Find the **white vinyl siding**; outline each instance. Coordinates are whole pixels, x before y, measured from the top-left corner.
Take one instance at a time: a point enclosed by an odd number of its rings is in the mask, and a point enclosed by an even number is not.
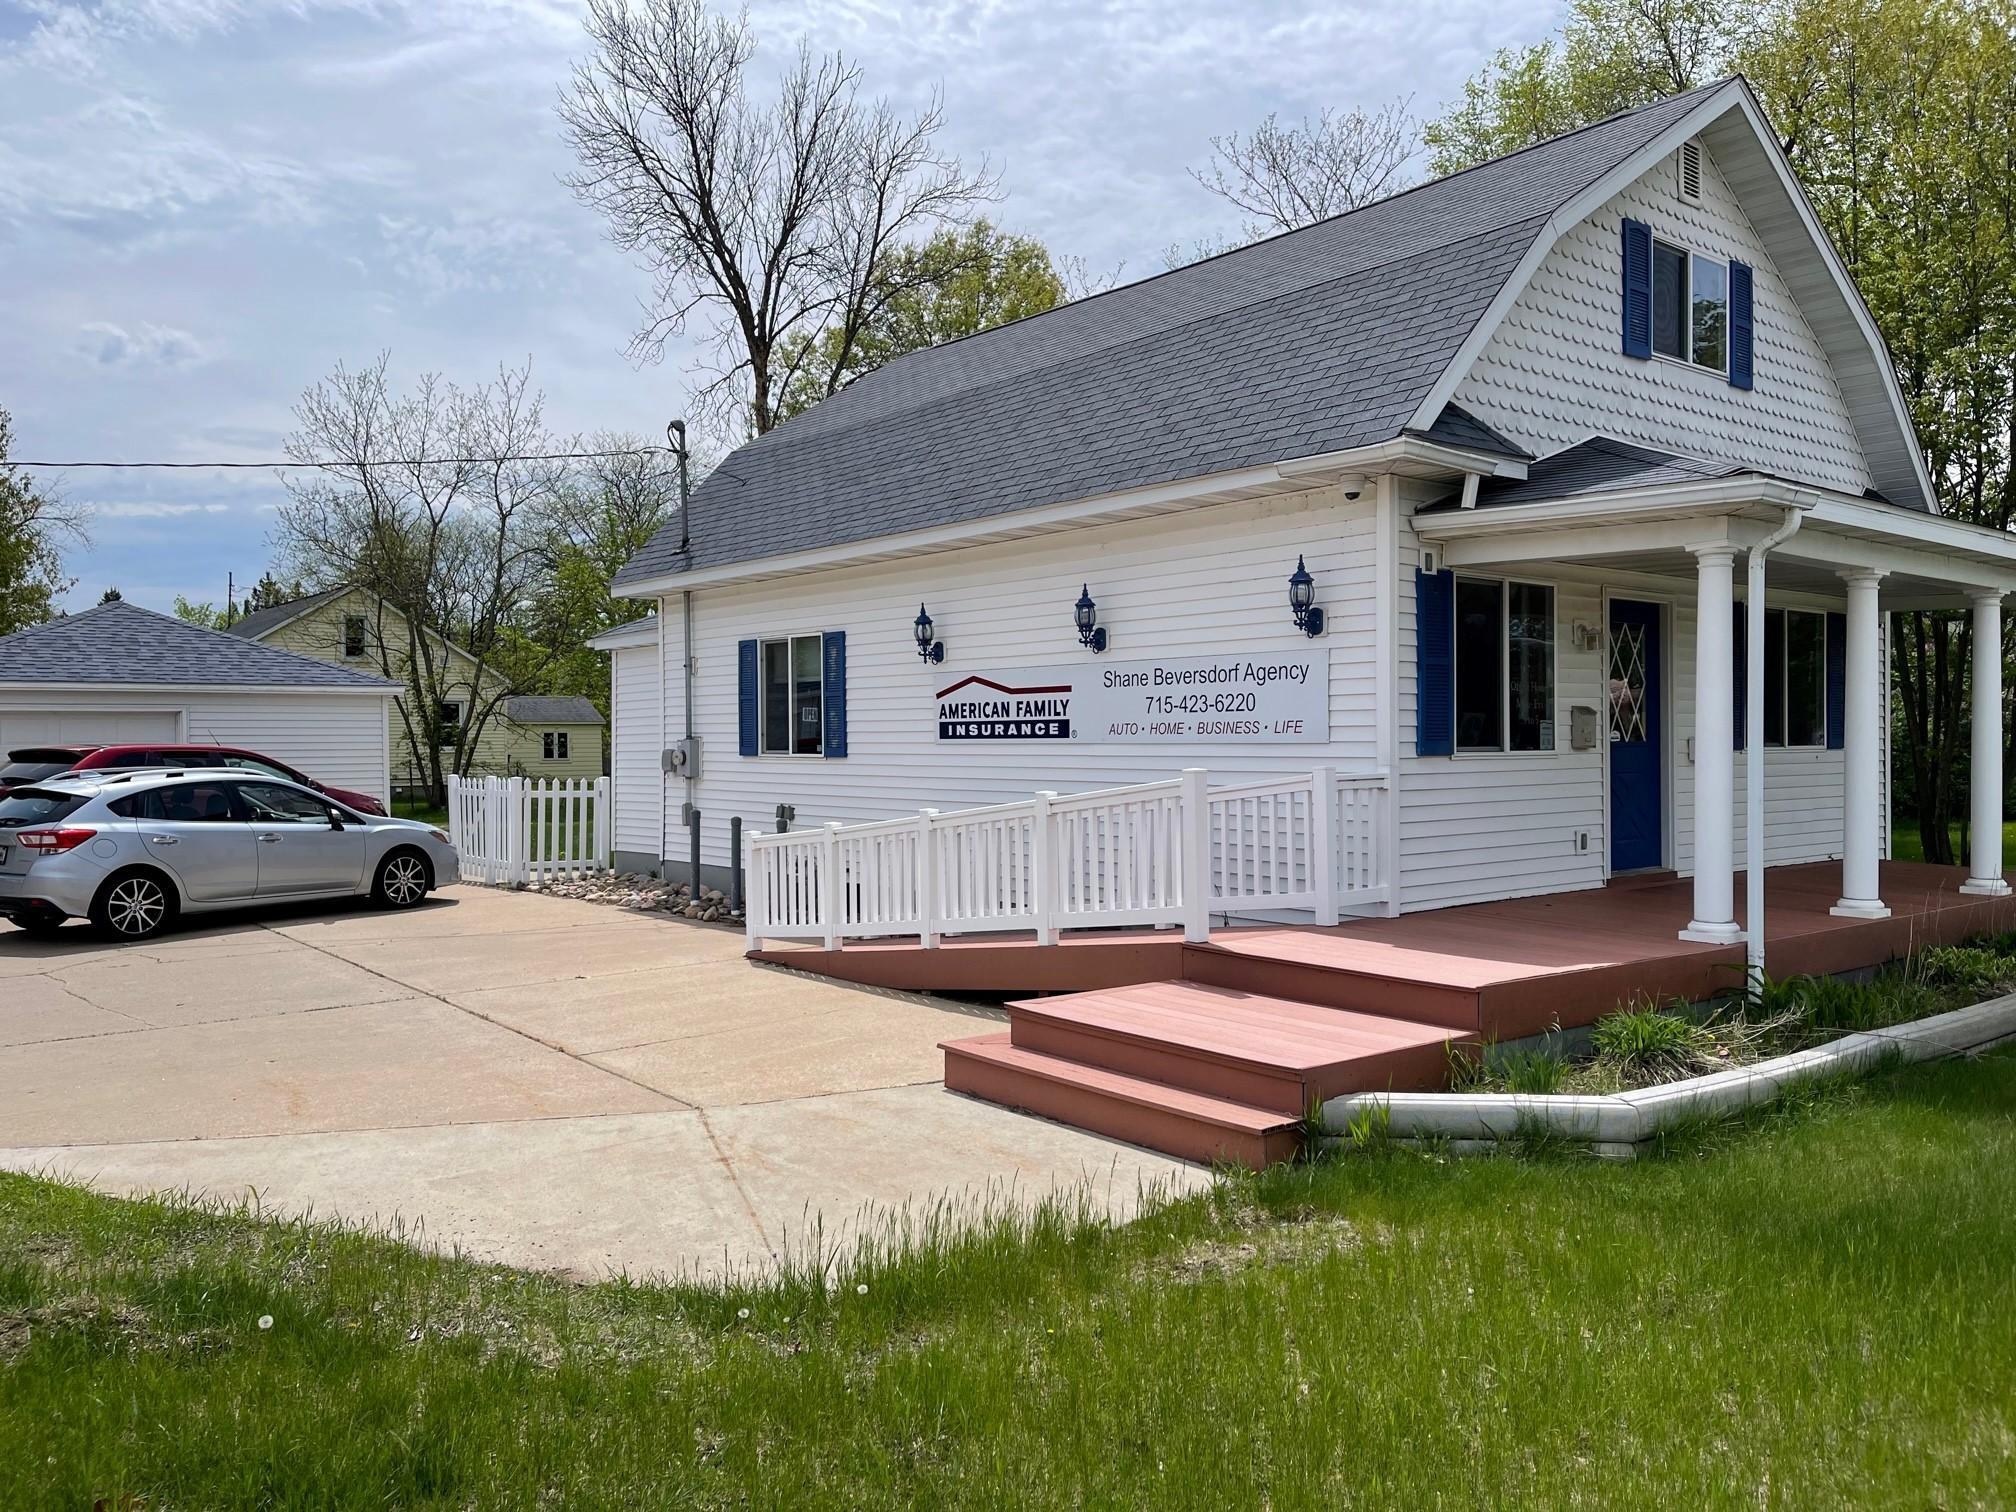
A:
[[[692,795],[702,814],[706,864],[726,864],[728,820],[738,814],[751,829],[774,830],[777,803],[794,805],[796,828],[827,821],[854,822],[1024,798],[1039,787],[1068,792],[1174,776],[1184,766],[1205,766],[1215,781],[1306,770],[1321,762],[1370,771],[1375,762],[1372,498],[1351,502],[1330,490],[1259,502],[1202,507],[1186,513],[696,594],[696,713],[704,747],[702,775]],[[1329,652],[1329,742],[1159,747],[1075,741],[948,744],[935,740],[935,693],[971,673],[1225,651],[1298,652],[1315,647]],[[738,643],[829,630],[848,633],[848,760],[784,761],[738,756],[737,651]],[[1304,555],[1329,627],[1314,643],[1294,627],[1286,589],[1298,553]],[[1087,582],[1113,641],[1102,659],[1079,646],[1071,608]],[[941,665],[918,657],[911,627],[919,601],[928,605],[948,654]],[[677,669],[680,603],[674,595],[664,601]],[[628,724],[619,711],[618,762],[630,773]]]
[[[665,780],[660,767],[659,699],[655,683],[658,661],[656,645],[620,648],[612,652],[612,785],[614,792],[613,849],[633,852],[657,858],[661,853]]]
[[[197,689],[144,693],[93,693],[81,690],[0,692],[0,718],[10,730],[17,716],[33,716],[43,728],[53,719],[61,728],[96,731],[65,738],[121,742],[156,739],[234,746],[270,756],[323,783],[386,799],[385,699],[367,695],[209,691]],[[128,714],[115,729],[102,723],[107,715]],[[179,735],[171,729],[179,718]]]
[[[1707,459],[1744,462],[1769,471],[1859,494],[1872,483],[1847,408],[1825,355],[1711,157],[1703,155],[1703,203],[1692,206],[1674,195],[1671,161],[1664,162],[1564,235],[1550,250],[1455,392],[1454,401],[1541,457],[1598,434]],[[1755,388],[1749,392],[1731,387],[1724,373],[1676,361],[1631,359],[1621,352],[1621,219],[1647,222],[1658,240],[1721,260],[1733,258],[1752,266]]]
[[[1580,650],[1570,633],[1577,621],[1607,632],[1609,596],[1664,604],[1660,678],[1664,689],[1665,779],[1671,808],[1665,820],[1668,863],[1685,876],[1692,871],[1693,772],[1687,745],[1694,732],[1695,582],[1689,577],[1563,568],[1556,575],[1557,676],[1555,753],[1413,756],[1416,724],[1414,573],[1420,554],[1412,530],[1402,528],[1400,559],[1401,902],[1404,911],[1601,886],[1608,875],[1607,746],[1581,753],[1570,749],[1570,711],[1577,703],[1597,710],[1599,735],[1606,715],[1603,648]],[[1844,755],[1841,750],[1773,748],[1765,752],[1767,865],[1837,859],[1842,848]],[[1745,840],[1744,754],[1736,753],[1736,863],[1741,867]],[[1839,611],[1838,601],[1772,590],[1766,602],[1773,605]],[[1409,493],[1412,501],[1440,496],[1433,488]],[[1577,849],[1576,836],[1587,830],[1588,849]],[[1880,811],[1887,813],[1887,765]]]

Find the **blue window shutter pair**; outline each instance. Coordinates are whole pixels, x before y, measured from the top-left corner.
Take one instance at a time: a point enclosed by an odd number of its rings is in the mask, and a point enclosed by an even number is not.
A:
[[[1648,224],[1627,218],[1622,221],[1622,350],[1627,357],[1651,359],[1653,237]],[[1753,270],[1749,265],[1733,260],[1729,262],[1727,333],[1730,386],[1750,391],[1754,378],[1754,315]]]
[[[1652,300],[1652,238],[1649,225],[1626,218],[1622,223],[1623,300],[1622,305],[1622,350],[1626,356],[1649,360],[1651,356]]]
[[[822,635],[821,676],[823,721],[822,754],[828,758],[845,758],[848,753],[846,697],[846,632],[830,631]],[[759,642],[754,638],[741,640],[738,645],[738,747],[740,756],[753,757],[760,752],[760,695]]]
[[[1839,750],[1845,748],[1846,616],[1839,613],[1829,613],[1826,618],[1825,667],[1826,725],[1826,745],[1828,749]]]
[[[1420,756],[1447,756],[1453,754],[1453,659],[1454,625],[1453,573],[1447,570],[1428,574],[1416,569],[1417,710],[1416,753]]]
[[[1729,306],[1728,315],[1729,381],[1732,387],[1749,391],[1753,386],[1754,364],[1753,272],[1749,265],[1731,260],[1729,267]]]

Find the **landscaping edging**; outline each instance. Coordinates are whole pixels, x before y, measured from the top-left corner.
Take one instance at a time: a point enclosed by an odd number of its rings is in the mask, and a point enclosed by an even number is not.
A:
[[[1775,1099],[1786,1087],[1821,1078],[1863,1072],[1885,1062],[1914,1062],[1977,1051],[2016,1036],[2016,993],[1892,1028],[1848,1035],[1830,1043],[1730,1070],[1611,1095],[1496,1093],[1364,1093],[1326,1103],[1321,1112],[1326,1144],[1337,1143],[1347,1130],[1369,1118],[1383,1121],[1386,1136],[1402,1140],[1439,1139],[1459,1151],[1495,1148],[1515,1137],[1539,1135],[1593,1144],[1597,1155],[1630,1159],[1640,1146],[1678,1122],[1726,1118]]]

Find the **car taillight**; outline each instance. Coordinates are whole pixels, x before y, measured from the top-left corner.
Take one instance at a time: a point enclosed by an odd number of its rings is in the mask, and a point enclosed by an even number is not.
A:
[[[97,830],[90,828],[63,828],[19,831],[11,838],[26,849],[47,855],[63,853],[73,849],[95,836]]]

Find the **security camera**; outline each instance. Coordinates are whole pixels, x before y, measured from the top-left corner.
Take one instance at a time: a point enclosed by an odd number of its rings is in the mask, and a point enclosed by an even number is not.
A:
[[[1361,476],[1352,476],[1340,479],[1340,484],[1344,498],[1348,501],[1355,501],[1361,497],[1367,481]]]

